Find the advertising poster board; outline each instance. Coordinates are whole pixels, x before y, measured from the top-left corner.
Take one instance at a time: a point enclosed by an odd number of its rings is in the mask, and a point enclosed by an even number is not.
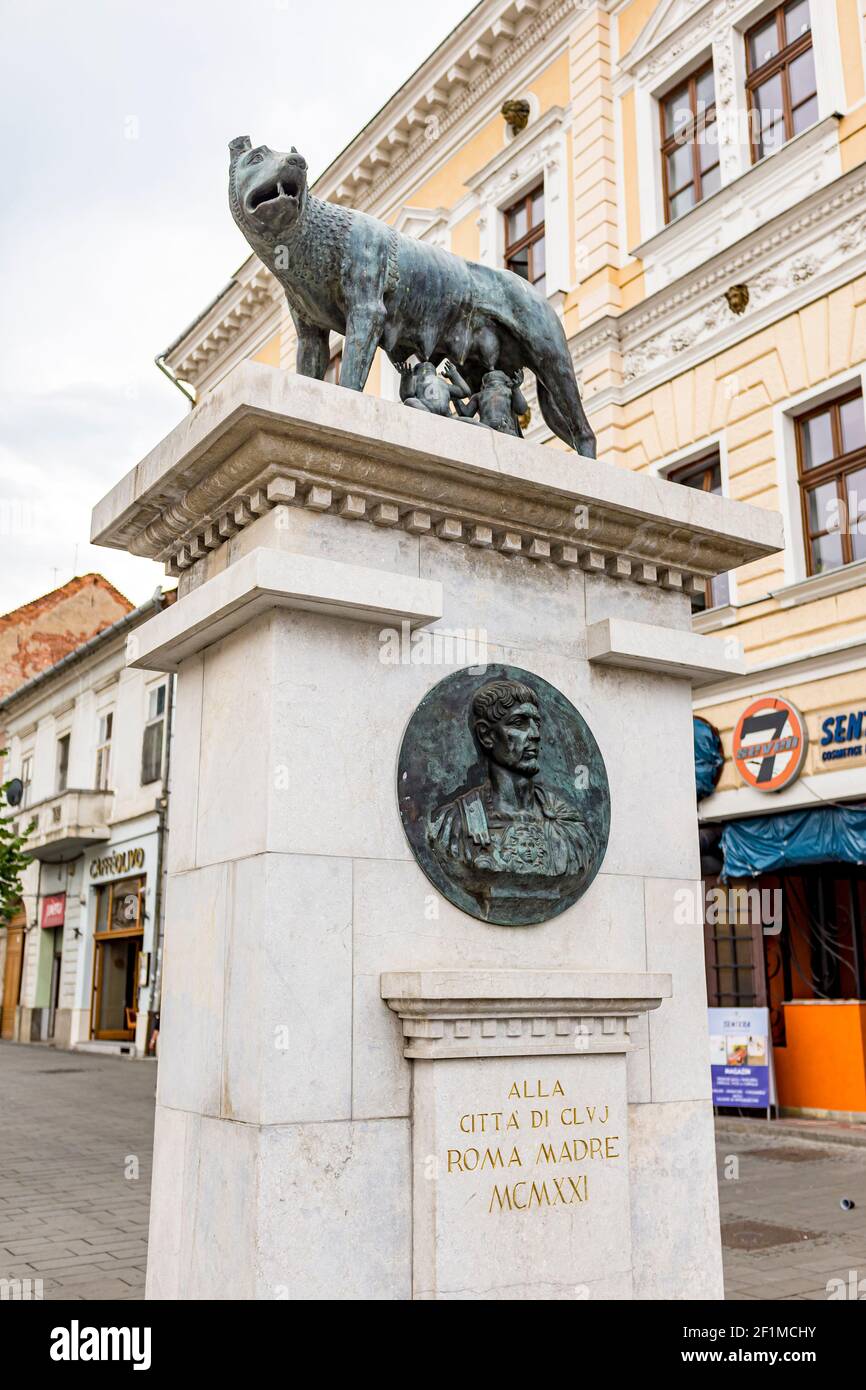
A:
[[[774,1101],[771,1070],[769,1015],[767,1008],[709,1008],[710,1055],[713,1104],[717,1106],[747,1107],[767,1110]]]

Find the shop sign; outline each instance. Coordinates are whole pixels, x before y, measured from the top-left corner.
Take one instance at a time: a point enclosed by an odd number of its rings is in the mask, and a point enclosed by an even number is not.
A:
[[[90,863],[90,878],[120,878],[145,868],[145,849],[141,846],[114,851],[107,855],[96,858]]]
[[[767,1008],[709,1008],[710,1055],[712,1088],[713,1105],[767,1109],[774,1101],[771,1091],[769,1012]]]
[[[733,757],[738,773],[746,784],[761,792],[778,792],[795,781],[802,770],[808,744],[808,735],[805,720],[794,705],[783,697],[771,696],[757,699],[748,705],[739,718],[733,735]]]
[[[54,928],[64,925],[65,918],[66,892],[63,892],[44,896],[42,903],[41,928]]]
[[[823,720],[821,727],[822,732],[821,743],[821,761],[827,763],[862,756],[866,746],[866,710],[846,712],[829,716]]]

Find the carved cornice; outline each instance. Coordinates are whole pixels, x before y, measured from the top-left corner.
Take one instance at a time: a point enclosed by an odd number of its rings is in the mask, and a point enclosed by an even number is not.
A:
[[[416,169],[420,159],[487,96],[494,87],[577,8],[577,0],[556,0],[539,14],[541,0],[513,0],[490,9],[480,24],[461,26],[456,35],[437,50],[415,77],[402,88],[384,114],[363,131],[316,182],[315,193],[366,210],[374,208],[405,174]]]
[[[173,570],[186,569],[274,506],[304,507],[346,521],[396,527],[445,542],[489,548],[535,563],[549,561],[629,581],[676,589],[700,589],[704,579],[780,549],[782,525],[770,513],[624,472],[575,455],[411,412],[397,404],[244,362],[95,509],[93,527],[96,541],[169,562]]]
[[[504,1056],[528,1056],[620,1053],[632,1050],[630,1027],[639,1016],[658,1007],[671,993],[670,975],[600,974],[562,970],[466,971],[431,970],[387,973],[381,977],[381,996],[401,1020],[406,1058],[434,1060]]]
[[[181,379],[198,384],[251,328],[284,302],[284,293],[273,275],[254,258],[238,273],[245,278],[236,281],[196,328],[167,358]]]
[[[437,144],[463,117],[481,103],[490,90],[574,12],[577,0],[559,0],[542,11],[542,0],[499,0],[477,19],[463,25],[432,56],[415,77],[403,86],[385,109],[325,171],[312,187],[317,196],[367,211],[375,211],[385,194],[407,173],[416,171],[419,161],[431,146],[430,129],[434,129]],[[283,304],[283,291],[255,255],[239,270],[237,288],[230,288],[181,343],[167,355],[167,361],[181,378],[198,386],[237,351],[245,336],[273,309]],[[434,233],[427,238],[445,246],[448,238]]]

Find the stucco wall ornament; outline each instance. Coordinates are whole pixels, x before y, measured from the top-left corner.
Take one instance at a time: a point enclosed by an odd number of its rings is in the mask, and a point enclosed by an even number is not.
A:
[[[518,134],[526,128],[531,112],[530,103],[524,99],[509,99],[504,102],[501,108],[502,115],[514,135]]]
[[[553,306],[526,281],[509,271],[474,262],[406,236],[372,216],[320,200],[307,190],[307,163],[295,149],[285,155],[241,137],[230,143],[229,197],[232,214],[252,248],[283,287],[298,337],[296,368],[300,374],[323,379],[330,360],[329,333],[344,334],[340,386],[362,390],[380,346],[398,371],[412,358],[435,366],[450,359],[474,394],[482,390],[485,375],[498,370],[512,379],[525,368],[534,373],[541,412],[550,429],[575,451],[595,458],[596,440],[583,409],[565,333]]]

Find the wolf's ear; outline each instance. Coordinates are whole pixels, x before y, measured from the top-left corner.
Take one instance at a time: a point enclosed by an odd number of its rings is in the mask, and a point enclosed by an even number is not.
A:
[[[251,148],[251,141],[249,136],[243,136],[237,137],[230,141],[229,148],[232,160],[236,159],[243,153],[247,151]]]
[[[290,151],[292,154],[296,154],[298,152],[296,147],[293,144]]]

